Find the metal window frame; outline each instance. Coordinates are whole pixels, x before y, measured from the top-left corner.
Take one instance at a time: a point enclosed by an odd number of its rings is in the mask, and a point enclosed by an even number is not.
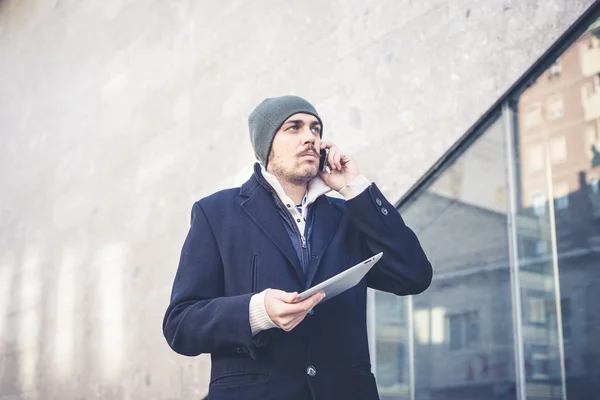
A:
[[[513,322],[513,337],[515,372],[515,378],[517,397],[520,400],[526,400],[526,384],[525,363],[523,333],[523,321],[521,291],[518,256],[517,227],[516,218],[518,213],[516,200],[518,197],[517,191],[518,185],[514,185],[518,178],[514,162],[516,158],[514,154],[515,147],[514,136],[514,130],[515,116],[508,104],[504,104],[502,112],[503,116],[505,140],[505,154],[507,165],[506,184],[508,196],[507,228],[509,253],[509,265],[511,289],[511,299],[513,314],[512,318]]]

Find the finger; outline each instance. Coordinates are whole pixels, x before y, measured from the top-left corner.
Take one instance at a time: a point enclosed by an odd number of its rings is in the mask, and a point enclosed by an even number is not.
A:
[[[298,294],[297,292],[292,292],[294,293],[287,293],[284,300],[286,303],[293,304],[295,301]]]
[[[270,290],[266,293],[272,293],[273,297],[286,303],[293,303],[298,294],[297,292],[292,292],[292,293],[279,290]]]
[[[307,313],[318,304],[321,299],[322,298],[320,294],[315,294],[303,300],[296,303],[279,303],[277,314],[280,318],[291,318],[295,317],[299,315],[303,315]]]
[[[323,292],[319,292],[309,298],[311,301],[311,308],[310,306],[309,311],[312,309],[325,298],[325,293]]]
[[[295,303],[280,303],[279,313],[278,315],[285,319],[292,318],[296,317],[296,316],[307,312],[306,308],[307,306],[307,302],[310,299],[306,299],[302,301]]]
[[[319,292],[314,294],[306,299],[295,304],[299,307],[297,312],[302,313],[306,313],[310,311],[312,309],[324,298],[324,294],[323,292]]]
[[[334,169],[335,171],[335,167],[332,161],[333,161],[333,158],[334,148],[328,148],[327,159],[327,163],[333,172]]]
[[[333,142],[329,141],[321,141],[320,148],[321,149],[325,149],[334,147],[336,145]]]
[[[341,152],[341,157],[340,162],[341,160],[342,165],[344,165],[349,162],[351,161],[351,157],[344,152]]]
[[[335,159],[335,164],[340,171],[342,170],[341,157],[342,152],[341,151],[339,148],[336,148]]]
[[[330,149],[329,147],[328,158],[328,162],[332,169],[333,170],[337,169],[336,168],[336,166],[334,162],[336,149],[335,147],[331,147]]]
[[[288,306],[284,305],[287,309],[281,311],[273,321],[276,325],[285,330],[290,331],[296,326],[305,318],[309,311],[313,309],[325,296],[325,294],[321,292],[314,295],[304,300],[303,302]]]
[[[277,316],[283,320],[288,320],[289,318],[293,318],[299,315],[307,313],[310,310],[311,304],[309,299],[306,299],[300,302],[291,304],[285,303],[279,303],[277,311]]]
[[[300,322],[304,320],[308,312],[314,308],[325,296],[325,293],[319,292],[304,300],[302,306],[302,311],[294,315],[295,316],[289,315],[290,319],[287,324],[290,330],[297,326]]]
[[[335,171],[336,170],[341,170],[341,165],[339,164],[340,156],[340,151],[337,147],[333,147],[329,149],[329,155],[328,159],[329,163]]]
[[[340,171],[343,169],[343,165],[341,161],[343,152],[338,148],[336,148],[335,161],[335,162],[337,166]]]

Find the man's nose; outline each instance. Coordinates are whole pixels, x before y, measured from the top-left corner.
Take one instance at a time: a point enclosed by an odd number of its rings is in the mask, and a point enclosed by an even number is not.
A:
[[[303,129],[303,135],[302,139],[304,144],[312,143],[314,144],[316,139],[310,127]]]

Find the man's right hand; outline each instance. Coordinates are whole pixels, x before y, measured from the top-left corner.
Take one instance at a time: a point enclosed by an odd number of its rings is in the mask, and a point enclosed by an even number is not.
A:
[[[268,289],[265,295],[264,302],[266,311],[268,315],[275,324],[282,329],[288,332],[295,328],[306,316],[308,312],[314,308],[326,295],[322,292],[317,293],[299,302],[293,303],[299,293],[290,293],[274,289]]]

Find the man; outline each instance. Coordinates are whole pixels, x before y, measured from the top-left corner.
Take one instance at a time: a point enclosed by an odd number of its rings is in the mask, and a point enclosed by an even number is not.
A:
[[[415,235],[375,185],[362,176],[354,160],[330,142],[322,140],[322,121],[314,107],[304,99],[294,96],[265,99],[249,116],[250,137],[257,160],[252,177],[240,188],[221,191],[196,202],[192,209],[191,226],[183,247],[169,305],[163,323],[164,335],[173,350],[188,357],[210,352],[212,363],[209,400],[235,400],[378,399],[376,383],[371,370],[367,336],[366,309],[367,287],[402,295],[419,294],[430,285],[432,269]],[[299,293],[380,252],[385,254],[358,285],[330,299],[319,293],[299,302],[293,301]],[[327,149],[331,173],[318,171],[320,149]],[[332,190],[342,194],[344,200],[323,195]]]

